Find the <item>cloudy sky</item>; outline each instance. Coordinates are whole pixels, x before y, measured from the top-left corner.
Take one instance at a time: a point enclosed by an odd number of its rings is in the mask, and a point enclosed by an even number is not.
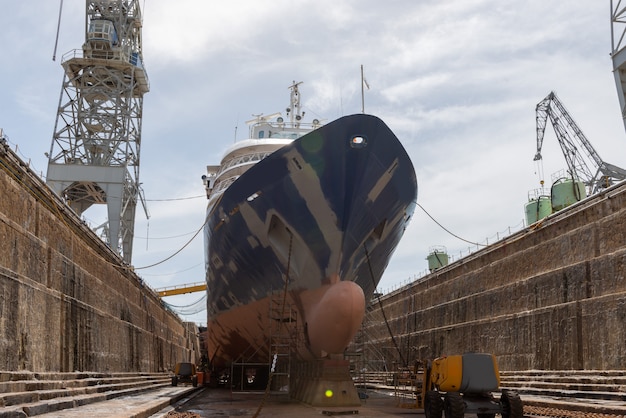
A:
[[[217,164],[225,148],[248,135],[246,122],[254,114],[281,111],[289,102],[288,87],[292,81],[303,81],[301,92],[306,115],[329,121],[361,110],[360,65],[371,88],[365,92],[365,111],[383,119],[402,141],[413,161],[418,179],[418,203],[454,236],[449,234],[419,208],[378,287],[386,292],[425,273],[429,248],[443,245],[455,260],[478,246],[465,242],[486,243],[522,228],[528,192],[539,187],[540,175],[550,184],[551,174],[566,167],[552,130],[547,131],[541,167],[532,160],[536,150],[535,105],[554,89],[603,160],[626,168],[626,138],[612,72],[610,12],[609,0],[531,0],[506,2],[499,0],[344,0],[256,1],[144,0],[143,54],[152,89],[144,98],[140,180],[148,200],[149,220],[138,210],[133,258],[138,273],[154,288],[204,281],[202,235],[185,245],[203,223],[206,202],[201,178],[207,164]],[[39,173],[45,173],[63,77],[62,55],[83,45],[85,0],[65,0],[54,62],[59,0],[30,0],[0,4],[0,92],[2,99],[0,124],[12,147]],[[198,300],[199,293],[166,299],[178,307]],[[98,226],[102,214],[97,210],[84,213],[88,221]],[[184,318],[206,323],[204,312]],[[179,254],[167,261],[158,263],[184,247]]]

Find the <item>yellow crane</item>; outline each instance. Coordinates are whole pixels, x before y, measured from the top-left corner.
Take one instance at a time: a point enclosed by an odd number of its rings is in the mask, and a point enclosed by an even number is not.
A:
[[[185,284],[167,287],[160,288],[155,290],[159,297],[163,297],[197,292],[206,291],[207,287],[206,282],[196,282],[198,283]]]

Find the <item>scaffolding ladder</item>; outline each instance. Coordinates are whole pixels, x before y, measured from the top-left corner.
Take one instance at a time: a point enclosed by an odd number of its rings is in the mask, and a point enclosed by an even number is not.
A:
[[[365,400],[368,398],[367,389],[366,367],[365,348],[364,323],[362,323],[349,348],[349,350],[344,351],[344,358],[350,361],[350,372],[356,389],[360,399]]]
[[[270,299],[270,306],[269,319],[270,323],[269,354],[271,390],[289,395],[289,383],[292,363],[292,359],[295,354],[297,346],[297,311],[289,301],[281,294],[274,294]]]

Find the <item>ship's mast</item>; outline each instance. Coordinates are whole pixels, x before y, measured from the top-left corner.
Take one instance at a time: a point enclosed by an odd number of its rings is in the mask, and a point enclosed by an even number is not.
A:
[[[291,127],[299,128],[304,112],[301,111],[300,95],[299,93],[298,86],[304,82],[297,82],[293,81],[292,85],[288,88],[291,90],[290,99],[290,107],[286,109],[286,113],[290,117]]]
[[[48,163],[47,182],[79,215],[95,204],[107,204],[107,220],[102,226],[102,236],[112,249],[120,254],[127,263],[131,262],[135,213],[137,201],[142,198],[139,180],[139,173],[143,95],[149,91],[149,83],[143,64],[141,35],[142,21],[139,0],[86,0],[85,39],[82,49],[69,52],[63,58],[64,77]]]

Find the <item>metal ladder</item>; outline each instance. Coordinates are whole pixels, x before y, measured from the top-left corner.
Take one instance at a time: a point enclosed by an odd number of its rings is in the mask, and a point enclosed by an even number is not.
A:
[[[289,383],[292,361],[297,345],[297,311],[289,301],[281,294],[275,294],[270,299],[270,310],[269,314],[270,322],[269,356],[270,370],[270,374],[272,381],[272,390],[282,392],[289,394]]]

